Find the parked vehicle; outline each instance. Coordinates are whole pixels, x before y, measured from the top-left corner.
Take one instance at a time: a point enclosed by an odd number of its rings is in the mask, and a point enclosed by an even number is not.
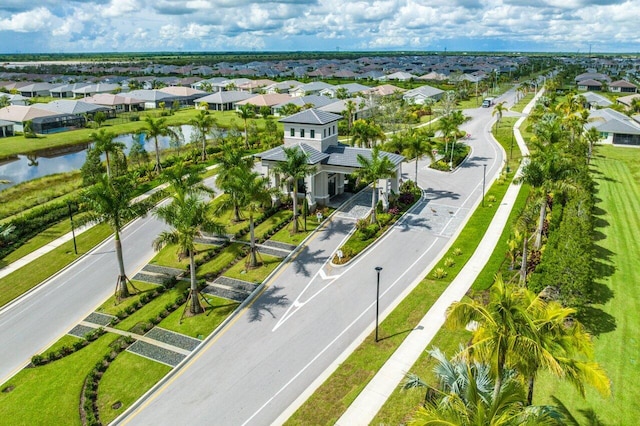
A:
[[[494,104],[495,98],[491,97],[488,97],[483,100],[482,106],[483,108],[487,108],[493,106]]]

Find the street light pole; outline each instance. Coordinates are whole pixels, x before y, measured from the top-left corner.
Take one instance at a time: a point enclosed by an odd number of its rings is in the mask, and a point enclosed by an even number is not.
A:
[[[482,207],[484,207],[485,189],[486,171],[486,164],[483,164],[483,177],[482,196]]]
[[[379,342],[379,335],[378,331],[379,325],[379,299],[380,277],[380,273],[383,268],[378,266],[379,267],[375,267],[377,274],[376,296],[376,312],[375,333],[375,342]]]

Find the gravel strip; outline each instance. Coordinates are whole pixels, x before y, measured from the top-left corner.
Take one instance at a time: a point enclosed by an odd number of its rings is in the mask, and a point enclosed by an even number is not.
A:
[[[290,251],[274,247],[258,246],[257,248],[259,253],[264,254],[270,255],[276,257],[283,258],[290,254]]]
[[[227,299],[238,302],[243,302],[250,294],[246,292],[219,287],[214,284],[210,284],[203,289],[202,292],[211,295],[218,297]]]
[[[84,319],[84,321],[102,326],[106,326],[110,325],[111,321],[117,317],[110,315],[96,312],[92,312],[91,314]]]
[[[263,243],[262,242],[262,246],[269,246],[280,249],[288,251],[293,251],[297,246],[290,244],[272,240],[268,240]]]
[[[255,288],[256,284],[245,281],[232,278],[224,276],[219,276],[214,282],[214,284],[221,284],[225,286],[231,287],[232,289],[251,293]]]
[[[178,333],[157,327],[154,327],[144,336],[182,349],[193,351],[201,342],[200,340]]]
[[[90,327],[82,325],[77,325],[72,329],[66,334],[68,334],[76,337],[83,338],[87,334],[97,329]]]
[[[177,366],[186,356],[145,342],[137,341],[127,348],[127,351],[173,367]]]
[[[158,265],[148,264],[143,267],[142,271],[173,276],[176,276],[184,273],[186,270],[169,267]]]
[[[133,280],[145,282],[160,285],[164,285],[170,278],[170,276],[162,274],[162,275],[148,273],[142,272],[138,272],[133,278]]]

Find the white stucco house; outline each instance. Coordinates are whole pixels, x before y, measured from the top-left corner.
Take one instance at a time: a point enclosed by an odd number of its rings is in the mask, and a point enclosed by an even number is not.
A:
[[[263,175],[268,176],[273,187],[280,187],[282,183],[277,176],[271,172],[274,166],[286,158],[283,147],[296,147],[307,154],[308,164],[315,166],[315,173],[298,182],[298,190],[300,197],[304,196],[305,189],[309,208],[313,209],[318,205],[326,205],[331,197],[344,193],[346,176],[355,172],[361,167],[357,159],[359,154],[367,158],[371,158],[371,149],[357,148],[342,144],[338,142],[338,121],[343,118],[341,115],[315,109],[308,109],[279,120],[284,126],[284,145],[266,151],[256,155],[261,161]],[[384,204],[386,204],[387,196],[391,191],[398,193],[401,175],[401,167],[404,157],[400,155],[381,151],[380,155],[387,156],[394,166],[394,176],[389,179],[381,179],[377,186]],[[287,188],[287,192],[291,192],[293,188]]]

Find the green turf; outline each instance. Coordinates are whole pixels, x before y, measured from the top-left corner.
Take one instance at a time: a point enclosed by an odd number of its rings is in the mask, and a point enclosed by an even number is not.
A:
[[[35,368],[24,369],[2,386],[3,389],[13,385],[14,389],[10,392],[0,392],[0,425],[14,426],[23,425],[81,425],[79,413],[79,398],[85,377],[93,367],[109,350],[108,345],[119,337],[112,334],[106,334],[81,350],[54,362]]]
[[[258,259],[259,265],[254,268],[248,267],[249,263],[250,257],[248,256],[237,263],[223,274],[224,276],[258,284],[262,283],[266,277],[281,263],[282,258],[272,256],[258,253]]]
[[[0,306],[4,305],[37,285],[75,260],[80,256],[90,250],[106,238],[111,234],[111,228],[103,224],[95,227],[77,237],[78,255],[75,255],[73,251],[73,241],[68,241],[59,247],[8,275],[0,280]]]
[[[185,270],[187,270],[189,266],[189,257],[183,257],[182,259],[178,259],[178,249],[176,245],[168,245],[159,251],[156,255],[149,263]],[[215,246],[202,244],[195,244],[196,252],[197,252],[195,258],[197,263],[209,253],[219,249]]]
[[[588,389],[586,401],[582,399],[571,386],[546,376],[541,377],[536,386],[536,397],[534,402],[549,402],[548,395],[555,395],[573,410],[589,407],[594,409],[609,425],[626,425],[637,424],[640,413],[640,289],[638,285],[638,260],[640,256],[640,241],[638,234],[640,219],[640,150],[607,146],[597,147],[596,156],[593,162],[594,177],[597,183],[595,263],[599,276],[597,284],[599,301],[581,315],[581,319],[595,336],[595,359],[603,366],[612,382],[612,398],[604,399],[594,391]]]
[[[120,311],[124,310],[128,307],[136,304],[139,300],[141,295],[159,288],[159,285],[137,281],[132,281],[133,286],[138,289],[139,293],[133,295],[125,299],[117,300],[115,296],[109,297],[101,306],[96,309],[96,312],[104,313],[110,315],[115,315]]]
[[[101,379],[98,390],[98,407],[101,422],[106,425],[122,413],[158,381],[170,371],[171,367],[128,352],[122,352],[110,365]],[[117,401],[122,404],[118,408],[112,408]]]
[[[247,247],[245,244],[237,243],[232,243],[221,250],[217,256],[201,266],[197,269],[197,274],[198,278],[203,278],[208,274],[212,273],[215,274],[219,273],[222,269],[228,265],[239,256],[243,254]]]
[[[287,225],[270,237],[271,240],[285,243],[297,246],[319,225],[316,215],[312,214],[306,218],[307,226],[307,231],[304,231],[304,218],[300,218],[301,230],[297,233],[292,233],[292,225]],[[324,217],[331,213],[327,211]]]
[[[160,327],[196,338],[202,339],[215,330],[239,305],[239,303],[226,299],[205,295],[212,307],[204,303],[206,311],[204,314],[190,317],[185,317],[181,320],[184,310],[184,305],[180,307],[163,320],[159,325]]]
[[[534,93],[528,93],[523,97],[519,100],[517,104],[510,108],[511,111],[518,112],[523,112],[524,108],[528,105],[533,98],[534,97]]]

